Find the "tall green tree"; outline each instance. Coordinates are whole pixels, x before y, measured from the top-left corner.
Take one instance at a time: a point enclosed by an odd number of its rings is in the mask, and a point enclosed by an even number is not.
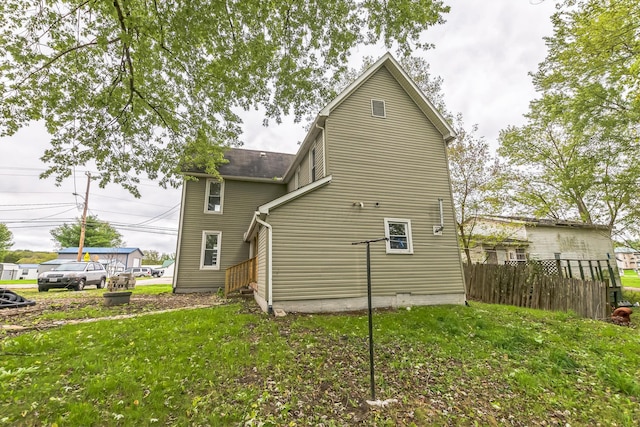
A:
[[[627,144],[638,143],[637,127],[640,122],[640,3],[635,0],[566,0],[552,18],[554,30],[553,36],[546,38],[549,53],[534,75],[534,85],[544,96],[537,101],[553,120],[560,120],[566,128],[577,136],[593,133],[594,129],[601,134],[601,138]],[[628,128],[636,128],[635,134],[629,134]]]
[[[540,97],[532,102],[525,126],[508,128],[501,132],[499,153],[520,169],[514,177],[519,189],[514,198],[518,209],[531,214],[609,225],[617,233],[636,236],[640,228],[640,211],[637,201],[637,189],[640,184],[640,66],[640,4],[625,0],[589,0],[583,1],[567,0],[553,17],[554,35],[547,39],[548,55],[532,78]]]
[[[124,245],[121,234],[107,222],[101,221],[95,216],[88,216],[86,220],[86,227],[84,247],[118,247]],[[78,247],[79,245],[81,230],[81,221],[79,218],[75,223],[71,224],[66,223],[50,231],[55,242],[61,247]]]
[[[500,212],[505,203],[506,192],[510,174],[506,165],[501,165],[497,157],[491,150],[485,139],[477,134],[478,126],[474,125],[469,130],[465,127],[461,113],[456,117],[455,126],[458,136],[448,144],[448,156],[452,190],[455,209],[459,241],[468,263],[472,264],[471,249],[476,246],[477,234],[475,230],[477,216],[496,214]]]
[[[0,263],[4,260],[5,255],[10,248],[13,244],[13,235],[6,225],[0,222]]]
[[[331,81],[345,72],[350,50],[358,45],[381,42],[405,56],[414,50],[430,47],[419,40],[426,29],[443,21],[442,16],[450,10],[439,0],[400,0],[391,2],[366,0],[298,1],[193,0],[189,1],[97,0],[4,0],[0,5],[0,135],[10,135],[31,121],[43,119],[53,138],[42,158],[50,167],[42,176],[54,176],[59,181],[70,175],[72,166],[95,162],[102,186],[113,180],[137,195],[138,174],[145,174],[165,185],[179,183],[181,165],[197,166],[215,175],[225,147],[240,143],[240,111],[262,107],[266,113],[265,122],[278,121],[288,113],[299,119],[310,109],[331,97]]]

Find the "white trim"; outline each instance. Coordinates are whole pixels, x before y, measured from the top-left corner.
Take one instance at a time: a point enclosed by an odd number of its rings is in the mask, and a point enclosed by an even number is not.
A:
[[[388,240],[386,242],[386,254],[413,254],[413,246],[411,224],[411,220],[407,219],[395,218],[384,218],[385,236]],[[407,240],[407,249],[397,249],[391,248],[390,244],[391,244],[390,240],[389,223],[402,223],[406,224]]]
[[[273,275],[272,274],[272,242],[273,230],[271,225],[266,222],[261,220],[256,212],[254,216],[257,223],[262,225],[267,228],[268,232],[267,238],[268,238],[267,248],[267,252],[268,262],[267,264],[268,272],[266,280],[268,285],[267,300],[267,312],[271,314],[273,305],[272,282]]]
[[[204,214],[215,214],[219,215],[223,213],[224,199],[224,192],[225,182],[214,178],[210,178],[206,180],[205,188],[204,209]],[[220,184],[220,211],[214,211],[208,210],[209,195],[210,189],[210,182],[215,182]]]
[[[259,213],[264,214],[269,214],[270,210],[275,208],[299,197],[318,188],[330,183],[332,179],[332,175],[330,175],[286,194],[263,205],[258,208]]]
[[[381,118],[386,118],[386,104],[384,100],[378,99],[371,99],[371,115],[372,117]],[[383,115],[376,115],[374,112],[374,102],[381,102],[382,104],[383,111]]]
[[[220,270],[221,258],[221,245],[222,233],[221,231],[207,230],[202,231],[201,251],[200,266],[199,270]],[[217,245],[216,264],[209,266],[204,265],[206,244],[206,237],[209,235],[217,235]]]
[[[184,213],[186,201],[185,201],[187,181],[186,179],[183,179],[183,185],[181,199],[181,205],[179,221],[178,238],[177,237],[176,255],[174,273],[172,279],[172,286],[174,293],[177,286],[177,282],[179,267],[179,262],[181,245],[183,225],[184,219]]]

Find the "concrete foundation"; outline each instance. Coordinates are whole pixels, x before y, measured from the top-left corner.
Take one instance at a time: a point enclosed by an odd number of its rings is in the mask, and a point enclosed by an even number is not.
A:
[[[367,297],[332,299],[308,300],[276,301],[273,302],[273,310],[281,309],[287,312],[316,313],[325,312],[357,311],[367,309],[368,305]],[[467,297],[463,294],[414,295],[410,294],[397,294],[394,296],[374,296],[372,299],[372,304],[374,308],[394,308],[416,306],[441,305],[451,304],[458,305],[464,305]],[[266,300],[255,292],[254,298],[262,310],[266,312],[268,308]]]

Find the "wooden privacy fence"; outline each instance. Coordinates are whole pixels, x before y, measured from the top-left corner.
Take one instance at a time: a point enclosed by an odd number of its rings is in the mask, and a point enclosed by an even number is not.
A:
[[[225,296],[250,284],[257,281],[257,257],[254,257],[226,269],[225,276]]]
[[[542,274],[534,268],[489,264],[465,265],[465,277],[467,296],[470,299],[489,303],[504,304],[539,309],[557,311],[567,311],[571,310],[583,317],[595,319],[603,319],[609,315],[609,307],[607,301],[608,284],[598,281],[585,281],[578,279],[547,275]]]

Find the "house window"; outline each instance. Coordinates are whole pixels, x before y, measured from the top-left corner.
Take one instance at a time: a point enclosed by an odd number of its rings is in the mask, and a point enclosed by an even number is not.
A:
[[[413,250],[411,232],[411,222],[407,219],[401,219],[385,218],[384,222],[385,224],[385,236],[389,239],[386,243],[386,253],[393,253],[412,254]]]
[[[218,231],[203,231],[202,244],[201,265],[200,269],[219,269],[220,253],[221,235],[222,233]]]
[[[224,186],[221,182],[213,179],[209,179],[206,183],[205,209],[205,213],[222,213],[222,205]]]
[[[310,167],[311,169],[310,171],[311,177],[310,181],[313,182],[316,180],[316,150],[314,147],[311,151]]]
[[[299,167],[298,165],[294,178],[294,183],[295,189],[298,189],[300,187],[299,182],[300,165]]]
[[[373,100],[372,98],[371,102],[372,116],[376,117],[385,118],[386,116],[385,100]]]
[[[526,253],[524,248],[516,248],[516,260],[522,262],[526,261]]]

